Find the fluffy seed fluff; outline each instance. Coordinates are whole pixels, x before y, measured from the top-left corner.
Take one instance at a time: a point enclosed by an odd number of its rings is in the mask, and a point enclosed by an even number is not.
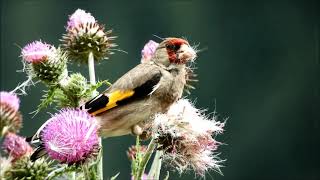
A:
[[[141,63],[149,62],[153,56],[155,52],[157,47],[158,47],[159,43],[155,42],[156,41],[149,40],[149,42],[145,44],[145,45],[141,52],[142,57],[141,58]]]
[[[95,119],[90,115],[86,112],[75,109],[63,109],[57,114],[56,114],[50,118],[40,134],[44,147],[50,158],[57,160],[61,162],[70,164],[79,163],[84,161],[98,151],[99,147],[98,143],[98,137],[97,133],[98,125]]]
[[[222,160],[219,159],[216,151],[219,144],[213,137],[217,134],[222,132],[223,130],[224,123],[218,122],[214,118],[210,119],[203,114],[203,112],[196,108],[186,99],[182,99],[171,106],[167,114],[158,114],[155,119],[153,126],[153,137],[159,145],[158,150],[163,150],[164,154],[163,157],[166,162],[175,168],[181,173],[185,170],[192,168],[198,175],[204,176],[207,171],[211,169],[221,173],[220,169]]]
[[[22,117],[19,111],[18,112],[20,100],[19,99],[15,94],[7,92],[0,92],[0,131],[1,135],[3,135],[7,132],[17,132],[21,129],[22,125]]]
[[[2,149],[3,147],[4,151],[12,157],[14,161],[24,156],[27,156],[31,154],[33,150],[31,146],[24,140],[26,139],[22,137],[13,133],[7,133],[7,134],[3,142]]]
[[[66,29],[67,33],[63,35],[61,40],[63,44],[63,48],[67,51],[70,58],[80,63],[87,63],[87,58],[88,60],[89,53],[93,53],[95,61],[99,61],[105,59],[107,59],[107,55],[112,53],[110,50],[110,48],[117,46],[111,42],[116,37],[109,36],[112,31],[106,31],[103,25],[98,24],[94,17],[90,13],[86,13],[84,10],[78,9],[69,18]]]

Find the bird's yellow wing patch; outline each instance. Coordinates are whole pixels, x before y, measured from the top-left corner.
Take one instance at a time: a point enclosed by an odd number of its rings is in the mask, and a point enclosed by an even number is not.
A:
[[[98,110],[91,113],[92,115],[96,115],[108,110],[117,106],[117,102],[125,99],[131,97],[134,93],[134,91],[132,90],[118,90],[111,93],[107,94],[108,99],[108,103],[103,108],[99,109]]]

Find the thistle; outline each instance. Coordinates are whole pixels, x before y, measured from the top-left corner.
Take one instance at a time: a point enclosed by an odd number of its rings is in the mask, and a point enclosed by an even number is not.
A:
[[[77,107],[80,105],[80,101],[84,99],[87,99],[91,97],[91,90],[90,92],[91,87],[87,82],[86,78],[84,77],[79,73],[73,73],[64,82],[60,87],[54,90],[55,97],[54,95],[54,100],[51,100],[56,102],[58,107]]]
[[[39,155],[43,153],[47,153],[50,158],[58,161],[62,163],[74,164],[79,163],[85,162],[89,158],[95,156],[99,150],[97,130],[98,130],[98,125],[94,118],[86,112],[74,109],[64,109],[59,112],[51,117],[40,131],[40,138],[42,143],[39,147],[31,157],[32,160],[35,160]]]
[[[3,143],[2,147],[6,153],[10,155],[13,159],[13,161],[14,161],[24,156],[27,156],[31,154],[33,150],[31,146],[24,140],[26,139],[22,137],[13,133],[8,133],[5,138]]]
[[[90,13],[86,13],[84,10],[78,9],[69,18],[66,29],[67,33],[62,36],[62,42],[63,48],[67,51],[70,58],[80,63],[87,63],[87,58],[88,60],[89,53],[93,53],[95,61],[100,61],[104,59],[107,59],[107,55],[112,53],[110,50],[110,48],[117,46],[111,42],[115,37],[110,36],[112,30],[106,31],[103,25],[98,24],[94,17]]]
[[[44,43],[40,41],[35,41],[25,46],[22,50],[22,57],[27,63],[27,72],[31,77],[36,78],[40,80],[47,85],[51,86],[57,84],[66,78],[68,73],[67,70],[67,57],[65,53],[51,45]]]
[[[5,133],[8,132],[18,132],[22,126],[22,117],[19,111],[18,112],[20,102],[19,98],[15,94],[7,92],[2,91],[1,93],[0,91],[0,131],[1,135],[7,134]]]
[[[141,58],[141,63],[149,62],[153,56],[157,47],[158,47],[159,43],[154,42],[156,41],[149,40],[149,42],[145,44],[145,45],[141,52],[142,57]]]
[[[41,180],[46,179],[47,175],[54,169],[53,166],[53,161],[49,161],[44,158],[39,159],[35,162],[30,161],[29,157],[23,157],[25,158],[21,158],[14,163],[12,165],[4,174],[7,180],[8,179],[28,179]]]
[[[202,176],[210,169],[213,169],[218,172],[221,173],[220,169],[222,160],[219,159],[216,151],[220,143],[211,136],[221,133],[223,130],[224,123],[217,122],[215,118],[209,119],[199,110],[194,107],[188,100],[182,99],[170,107],[170,108],[167,114],[160,114],[156,116],[153,127],[153,137],[159,145],[158,150],[164,151],[163,160],[176,169],[181,173],[190,168],[194,170],[198,174]]]
[[[65,95],[66,93],[69,98],[69,99],[70,102],[74,102],[75,107],[79,106],[79,103],[81,99],[91,98],[91,94],[87,92],[89,92],[90,87],[87,82],[87,79],[79,73],[73,73],[75,74],[71,74],[68,82],[64,89]]]

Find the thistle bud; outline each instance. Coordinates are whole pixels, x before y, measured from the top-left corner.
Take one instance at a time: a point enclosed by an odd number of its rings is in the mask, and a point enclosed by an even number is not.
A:
[[[156,41],[149,40],[149,42],[145,44],[145,45],[142,51],[141,52],[142,57],[141,59],[141,63],[149,62],[153,56],[155,52],[157,47],[158,47],[159,43],[154,42]]]
[[[5,138],[3,143],[2,147],[6,153],[10,155],[13,159],[14,161],[24,156],[27,156],[31,154],[33,150],[31,146],[24,140],[26,139],[22,137],[13,133],[8,133]]]
[[[20,101],[18,97],[15,94],[7,92],[0,92],[0,131],[1,135],[3,135],[7,132],[18,132],[22,126],[22,116],[18,110]]]
[[[29,44],[23,48],[22,53],[22,58],[28,63],[27,72],[31,77],[37,78],[47,85],[55,85],[67,77],[68,72],[67,71],[67,58],[66,53],[62,52],[59,48],[57,49],[53,46],[40,41],[36,41]]]
[[[72,94],[72,96],[73,96],[79,99],[79,98],[83,98],[82,97],[85,92],[89,88],[88,85],[86,78],[79,73],[73,73],[75,74],[71,74],[68,82],[65,87],[66,92],[68,92],[68,94]]]
[[[39,160],[35,162],[30,161],[29,157],[23,157],[25,158],[21,158],[13,163],[11,167],[5,172],[5,175],[6,179],[46,179],[48,175],[53,169],[53,161],[48,161],[44,158],[37,159]]]
[[[88,83],[87,82],[86,78],[79,73],[73,73],[75,74],[71,74],[67,81],[65,83],[63,87],[63,90],[64,96],[61,97],[63,98],[57,98],[57,103],[58,103],[60,107],[77,107],[80,105],[80,101],[91,97],[91,93],[88,93],[90,88]]]
[[[67,51],[70,58],[80,63],[86,63],[90,52],[92,52],[96,61],[100,61],[104,59],[107,59],[107,55],[112,53],[110,50],[110,48],[117,46],[111,42],[115,37],[108,36],[112,33],[112,30],[106,31],[103,25],[98,24],[94,17],[90,13],[86,13],[84,10],[78,9],[69,18],[66,29],[68,31],[63,36],[61,40],[63,44],[63,48]]]

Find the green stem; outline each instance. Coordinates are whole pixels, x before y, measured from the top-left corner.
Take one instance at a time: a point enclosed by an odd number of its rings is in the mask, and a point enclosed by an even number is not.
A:
[[[96,84],[95,71],[94,60],[94,56],[92,52],[90,52],[88,56],[88,62],[89,76],[90,84],[94,85]],[[103,155],[102,140],[103,139],[99,138],[99,146],[101,147],[97,161],[98,161],[97,168],[97,175],[99,180],[102,180],[103,178]],[[93,97],[97,95],[97,91],[94,91],[92,95]]]
[[[89,74],[90,84],[95,85],[96,83],[95,72],[94,61],[94,57],[92,52],[90,52],[88,56],[88,62]]]
[[[148,179],[150,179],[159,180],[160,176],[160,173],[162,164],[162,160],[161,156],[163,155],[163,151],[161,151],[157,150],[152,164],[150,170],[148,174]]]
[[[155,139],[152,139],[149,144],[146,152],[145,153],[143,158],[140,164],[137,176],[138,177],[134,179],[140,180],[142,176],[145,171],[147,164],[156,146],[156,144],[154,140]]]
[[[64,165],[66,166],[63,166],[50,172],[46,178],[46,180],[50,180],[65,173],[69,172],[73,173],[74,172],[75,174],[76,168],[74,167],[69,167],[68,165]]]

